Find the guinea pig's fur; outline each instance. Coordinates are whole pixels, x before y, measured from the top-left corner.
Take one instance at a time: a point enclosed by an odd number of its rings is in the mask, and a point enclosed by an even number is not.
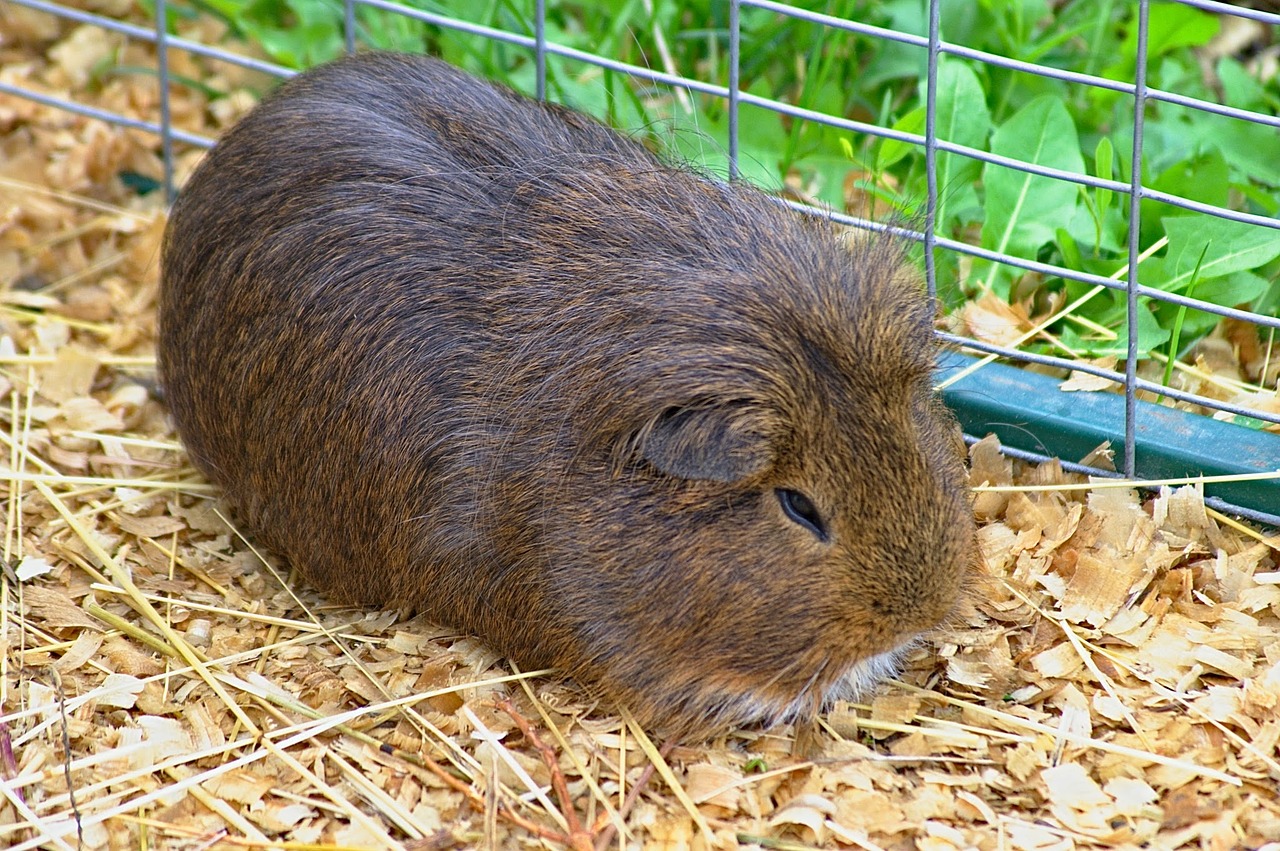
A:
[[[931,393],[933,306],[892,240],[852,238],[828,221],[795,213],[746,184],[722,182],[663,164],[642,145],[566,108],[540,104],[429,58],[371,52],[319,67],[285,84],[229,132],[198,168],[173,208],[164,244],[158,364],[167,399],[186,449],[260,538],[320,587],[342,601],[409,607],[480,637],[524,666],[552,666],[625,705],[654,730],[693,736],[730,724],[800,718],[891,670],[900,650],[951,612],[974,559],[974,529],[955,421]]]

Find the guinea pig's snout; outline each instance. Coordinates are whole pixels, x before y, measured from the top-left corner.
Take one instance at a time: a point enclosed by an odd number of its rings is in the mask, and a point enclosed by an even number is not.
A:
[[[915,635],[933,628],[946,619],[962,595],[965,579],[974,564],[974,522],[969,506],[963,504],[930,514],[925,507],[916,507],[917,515],[903,523],[895,535],[882,539],[878,559],[882,575],[864,605],[903,635]]]

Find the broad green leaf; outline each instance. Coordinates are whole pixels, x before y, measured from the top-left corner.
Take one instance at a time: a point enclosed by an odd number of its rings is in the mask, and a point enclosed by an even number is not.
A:
[[[334,57],[341,50],[341,42],[336,28],[322,25],[311,25],[305,28],[273,29],[263,29],[258,34],[259,41],[270,55],[277,61],[295,69],[302,69]]]
[[[1220,26],[1218,19],[1215,15],[1177,3],[1163,2],[1150,4],[1148,22],[1148,52],[1151,57],[1158,57],[1184,47],[1198,47],[1208,43],[1218,33]],[[1136,53],[1138,25],[1136,7],[1118,51],[1118,59],[1132,67]]]
[[[1167,344],[1171,336],[1170,331],[1162,327],[1153,313],[1144,306],[1139,308],[1136,315],[1138,328],[1139,352],[1143,356]],[[1122,322],[1116,329],[1118,336],[1114,342],[1095,342],[1091,347],[1090,356],[1097,357],[1111,355],[1123,358],[1127,355],[1128,339],[1128,322]]]
[[[1033,258],[1041,247],[1052,240],[1057,228],[1072,218],[1080,187],[1071,183],[988,164],[984,170],[986,220],[982,232],[983,247]],[[992,138],[991,152],[1023,161],[1083,174],[1084,165],[1075,127],[1062,101],[1054,96],[1042,96],[1032,101],[996,130]]]
[[[1256,301],[1253,306],[1253,310],[1268,316],[1280,316],[1280,280],[1272,280],[1266,290]],[[1264,333],[1274,336],[1280,337],[1280,332],[1267,329]]]
[[[1215,150],[1210,149],[1199,155],[1180,160],[1163,171],[1149,184],[1153,189],[1188,199],[1218,206],[1227,206],[1229,198],[1229,172],[1228,165],[1222,154]],[[1158,210],[1161,217],[1169,214],[1170,208],[1159,202],[1144,204],[1144,216],[1150,212],[1148,206]]]
[[[1081,328],[1073,323],[1065,323],[1060,336],[1064,345],[1086,357],[1116,356],[1122,358],[1127,357],[1127,322],[1121,321],[1115,327],[1118,337],[1114,340],[1098,339],[1092,332],[1082,333]],[[1143,355],[1167,345],[1170,335],[1169,331],[1162,327],[1149,309],[1141,306],[1137,315],[1138,325],[1139,351]]]
[[[936,130],[940,139],[980,150],[985,149],[991,126],[991,117],[981,85],[975,73],[967,63],[954,61],[943,61],[938,70],[938,80]],[[977,179],[980,171],[980,164],[975,160],[951,153],[938,153],[937,168],[939,199],[939,223],[942,227],[947,219],[948,202],[954,194]]]
[[[1220,26],[1217,16],[1191,7],[1169,2],[1149,4],[1148,53],[1152,60],[1186,47],[1198,47],[1208,43],[1218,33]],[[1115,52],[1115,61],[1105,69],[1104,76],[1113,79],[1132,81],[1134,74],[1138,26],[1136,4],[1132,4],[1134,9],[1123,40]],[[1159,85],[1169,88],[1168,80],[1160,80]]]
[[[1280,232],[1269,228],[1226,220],[1204,215],[1168,217],[1162,220],[1169,243],[1166,255],[1148,269],[1145,265],[1143,282],[1147,283],[1146,273],[1151,273],[1151,285],[1170,292],[1180,292],[1190,284],[1200,257],[1204,258],[1200,266],[1201,293],[1211,293],[1210,280],[1255,269],[1280,256]]]
[[[1250,272],[1243,271],[1206,281],[1197,287],[1192,294],[1195,297],[1218,305],[1229,306],[1247,305],[1259,298],[1268,290],[1269,283],[1266,279]]]
[[[1221,26],[1217,16],[1201,10],[1175,3],[1151,3],[1149,17],[1148,48],[1151,55],[1158,56],[1182,47],[1197,47],[1205,45],[1216,36]],[[1136,41],[1136,20],[1132,31]]]
[[[883,172],[911,153],[921,150],[921,146],[893,139],[883,139],[880,144],[876,161],[876,172]],[[921,106],[909,112],[897,121],[891,128],[899,132],[923,135],[926,115],[925,107]]]
[[[1229,163],[1244,175],[1273,185],[1280,184],[1280,132],[1274,127],[1235,121],[1230,129],[1212,134],[1205,140],[1218,148]]]
[[[1221,82],[1227,103],[1240,108],[1260,110],[1264,108],[1266,96],[1264,87],[1256,77],[1235,60],[1225,57],[1218,62],[1216,69],[1218,78]]]
[[[1109,137],[1103,136],[1099,141],[1095,149],[1094,156],[1095,176],[1104,180],[1111,180],[1113,176],[1114,156],[1113,146]],[[1095,194],[1098,217],[1104,222],[1113,198],[1113,191],[1099,188],[1095,190]]]
[[[1087,251],[1086,258],[1115,258],[1104,264],[1105,274],[1109,274],[1124,263],[1119,258],[1127,249],[1127,217],[1113,203],[1104,220],[1099,222],[1096,210],[1081,202],[1077,207],[1074,215],[1066,227],[1067,232]],[[1054,246],[1061,250],[1061,242],[1055,239]],[[1086,195],[1081,192],[1080,199],[1087,199]]]
[[[1187,294],[1193,297],[1214,304],[1229,306],[1254,305],[1268,290],[1271,284],[1265,279],[1249,272],[1239,272],[1234,274],[1206,281],[1198,285]],[[1186,312],[1183,334],[1184,340],[1193,340],[1210,331],[1221,321],[1221,316],[1189,308]],[[1163,326],[1172,328],[1180,307],[1170,304],[1160,304],[1155,313]]]
[[[1234,181],[1230,184],[1232,190],[1237,193],[1251,204],[1255,205],[1261,213],[1274,217],[1280,217],[1280,192],[1269,192],[1267,188],[1253,184]]]
[[[1065,266],[1072,269],[1083,269],[1083,260],[1077,242],[1065,228],[1059,228],[1056,233],[1056,243],[1062,253]]]
[[[991,118],[983,90],[977,76],[968,63],[956,60],[946,60],[941,63],[938,72],[937,136],[943,140],[976,148],[983,148],[991,127]]]
[[[328,26],[334,24],[338,14],[336,7],[314,0],[286,0],[285,6],[292,12],[296,19],[296,27]]]
[[[923,74],[926,61],[924,52],[912,46],[886,40],[876,39],[870,44],[871,54],[859,81],[860,85],[868,89],[877,88],[895,80],[918,78]],[[897,31],[920,35],[927,34],[927,20],[925,16],[925,6],[917,0],[880,0],[877,5],[884,16],[883,23]],[[818,4],[809,8],[821,8]]]

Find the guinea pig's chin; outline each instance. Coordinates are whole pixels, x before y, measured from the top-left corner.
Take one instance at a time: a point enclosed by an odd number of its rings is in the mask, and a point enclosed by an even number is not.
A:
[[[698,728],[714,729],[725,723],[740,725],[763,723],[766,727],[810,717],[817,709],[828,707],[837,700],[852,700],[866,698],[884,678],[895,675],[900,669],[901,658],[917,641],[911,640],[896,648],[861,660],[852,665],[820,694],[811,686],[804,689],[799,695],[789,699],[762,699],[758,693],[742,694],[729,690],[717,692],[717,696],[709,703],[702,703],[697,707],[698,713],[705,724]]]
[[[824,704],[828,706],[836,700],[855,700],[864,698],[871,693],[882,680],[898,673],[902,657],[915,642],[909,642],[897,648],[863,659],[855,663],[838,679],[828,688],[824,698]]]

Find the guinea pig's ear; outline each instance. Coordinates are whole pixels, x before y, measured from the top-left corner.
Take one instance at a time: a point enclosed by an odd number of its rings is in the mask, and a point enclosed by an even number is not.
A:
[[[716,407],[677,407],[667,409],[637,435],[638,454],[664,473],[678,478],[727,482],[737,481],[765,470],[774,460],[773,448],[763,426],[762,418],[747,405],[725,405]]]

